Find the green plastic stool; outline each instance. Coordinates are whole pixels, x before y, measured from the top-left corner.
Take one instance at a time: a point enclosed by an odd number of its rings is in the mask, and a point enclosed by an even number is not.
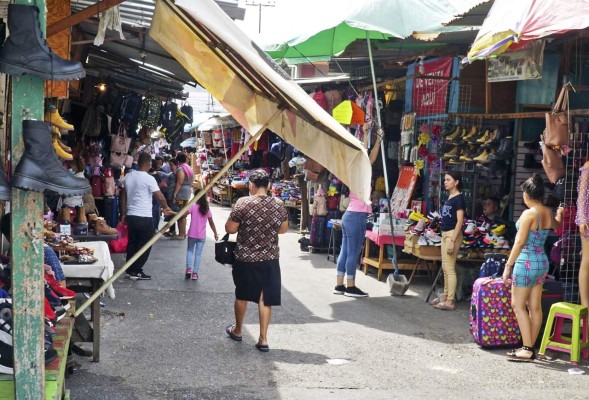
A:
[[[589,358],[588,325],[588,319],[589,313],[587,307],[580,305],[563,302],[559,302],[552,305],[549,313],[540,348],[539,355],[543,355],[547,349],[558,352],[570,353],[570,361],[574,366],[578,363],[581,353],[584,359]],[[565,319],[570,319],[572,322],[572,337],[562,336],[562,328]]]

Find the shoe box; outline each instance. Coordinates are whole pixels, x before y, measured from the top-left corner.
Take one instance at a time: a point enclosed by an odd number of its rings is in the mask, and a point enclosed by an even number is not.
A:
[[[404,247],[403,252],[410,254],[413,254],[413,250],[417,244],[419,237],[419,235],[413,235],[408,232],[406,232],[405,236]]]
[[[421,257],[419,256],[428,257],[441,257],[441,246],[436,246],[426,245],[428,246],[419,245],[417,242],[413,248],[413,252],[412,253],[416,256]]]

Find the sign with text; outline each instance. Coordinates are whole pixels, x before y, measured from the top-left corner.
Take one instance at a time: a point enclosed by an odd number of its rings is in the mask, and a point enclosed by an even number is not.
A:
[[[412,103],[413,110],[419,116],[446,113],[449,79],[440,79],[446,77],[450,77],[452,69],[452,57],[447,57],[433,61],[424,63],[422,72],[423,78],[414,78],[413,82]]]
[[[518,51],[504,53],[497,57],[489,59],[488,66],[488,81],[493,82],[540,79],[542,78],[543,58],[544,49],[545,45],[545,41],[538,41],[528,44],[525,49]]]

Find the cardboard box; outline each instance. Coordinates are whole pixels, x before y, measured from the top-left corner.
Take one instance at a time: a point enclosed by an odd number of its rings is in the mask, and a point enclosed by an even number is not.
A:
[[[413,253],[414,248],[417,244],[417,243],[419,236],[415,235],[411,235],[410,233],[406,233],[405,236],[404,247],[403,252],[411,254]]]
[[[413,248],[413,254],[417,256],[432,257],[441,257],[441,246],[420,246],[417,242]]]

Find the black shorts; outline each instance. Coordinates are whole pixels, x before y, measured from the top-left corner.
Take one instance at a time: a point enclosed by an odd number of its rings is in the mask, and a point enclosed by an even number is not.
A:
[[[257,262],[245,262],[237,261],[233,264],[232,273],[233,279],[235,286],[235,293],[236,299],[258,303],[262,292],[264,296],[264,304],[268,306],[276,306],[281,305],[281,278],[279,260],[268,260]]]

